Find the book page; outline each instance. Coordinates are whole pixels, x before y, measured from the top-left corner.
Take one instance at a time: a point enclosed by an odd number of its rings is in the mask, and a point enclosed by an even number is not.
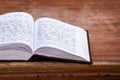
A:
[[[37,27],[36,30],[36,38],[34,39],[36,39],[35,43],[36,41],[35,45],[36,49],[40,47],[47,46],[53,47],[63,50],[70,52],[76,52],[76,46],[75,48],[76,42],[75,44],[76,39],[75,34],[75,29],[71,27],[71,26],[56,20],[48,18],[42,18],[40,19],[35,22],[35,26]]]
[[[82,30],[78,29],[76,29],[76,55],[78,55],[82,57],[88,61],[90,62],[90,57],[89,48],[89,44],[88,41],[89,43],[87,31]]]
[[[52,47],[67,52],[68,55],[69,53],[83,58],[87,60],[88,61],[90,61],[89,57],[89,53],[87,40],[87,36],[86,31],[81,28],[79,28],[75,26],[65,23],[61,21],[55,20],[57,19],[46,18],[43,18],[36,20],[35,25],[35,49],[37,49],[43,47]],[[61,55],[64,56],[60,58],[65,58],[65,56]],[[66,56],[66,58],[70,57],[71,56]],[[43,56],[45,53],[42,53]],[[46,53],[48,56],[49,54]],[[73,59],[72,56],[71,59]],[[59,53],[58,55],[60,56]],[[57,53],[56,54],[57,56]]]
[[[84,57],[85,59],[85,55],[83,55],[81,54],[85,52],[80,53],[81,51],[76,50],[80,48],[76,48],[78,47],[82,47],[84,44],[82,46],[78,46],[79,43],[76,41],[80,41],[76,39],[79,39],[77,35],[78,35],[77,32],[78,34],[77,29],[79,32],[79,30],[83,33],[81,33],[82,35],[85,31],[84,30],[79,28],[72,25],[70,25],[66,23],[53,19],[49,18],[40,18],[42,19],[38,19],[35,23],[36,29],[36,34],[35,32],[36,36],[35,35],[36,39],[35,44],[36,49],[42,47],[51,47],[59,49],[69,53],[71,53],[75,55]],[[84,42],[83,40],[82,42]]]
[[[33,35],[34,31],[34,21],[31,15],[28,14],[23,12],[12,12],[14,13],[9,13],[1,15],[0,16],[0,44],[11,43],[24,43],[32,47],[33,45],[33,39],[34,33]]]

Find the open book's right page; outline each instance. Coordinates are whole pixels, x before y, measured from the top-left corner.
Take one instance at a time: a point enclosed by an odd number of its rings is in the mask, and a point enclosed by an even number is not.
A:
[[[37,20],[36,19],[35,26],[35,50],[45,47],[51,47],[51,49],[55,50],[51,53],[46,54],[48,53],[47,52],[51,52],[49,51],[46,52],[46,50],[47,49],[43,49],[43,53],[39,53],[41,56],[41,54],[47,56],[57,57],[59,58],[70,59],[77,60],[88,61],[89,63],[90,59],[88,45],[87,36],[87,32],[81,28],[79,28],[75,26],[68,24],[58,20],[50,18],[41,18]],[[59,51],[58,53],[56,52]],[[70,55],[72,56],[69,56]]]

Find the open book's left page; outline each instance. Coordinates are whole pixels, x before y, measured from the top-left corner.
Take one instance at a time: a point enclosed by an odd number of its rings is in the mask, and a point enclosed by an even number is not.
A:
[[[11,60],[22,59],[30,57],[30,55],[29,54],[32,53],[33,45],[34,29],[34,21],[32,16],[26,13],[20,12],[11,12],[13,13],[9,13],[1,15],[0,16],[0,60]],[[23,54],[27,52],[28,54]]]

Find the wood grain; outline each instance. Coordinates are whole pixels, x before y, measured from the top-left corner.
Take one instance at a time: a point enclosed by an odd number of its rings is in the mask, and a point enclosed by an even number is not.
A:
[[[43,79],[50,79],[54,80],[59,79],[74,79],[76,80],[81,78],[87,80],[87,79],[92,80],[94,79],[92,78],[96,78],[104,80],[116,79],[120,79],[120,50],[120,0],[33,0],[0,0],[0,14],[2,14],[10,12],[21,11],[29,13],[33,16],[36,21],[37,18],[44,17],[48,17],[55,18],[62,21],[81,27],[87,30],[88,30],[90,39],[90,47],[92,56],[93,64],[91,65],[83,65],[76,63],[53,62],[32,62],[4,62],[0,63],[0,80],[4,80],[5,79],[9,80],[10,78],[13,79],[25,80],[27,79],[31,80],[36,79],[36,80]]]
[[[56,0],[33,0],[35,1],[29,0],[7,0],[3,0],[1,1],[0,2],[0,14],[8,13],[9,12],[21,11],[30,13],[35,19],[42,17],[48,17],[55,18],[74,25],[79,26],[87,30],[88,30],[90,38],[90,44],[92,56],[93,61],[115,61],[120,61],[120,31],[119,33],[120,29],[120,8],[120,1],[118,0],[112,1],[114,0],[100,0],[102,1],[96,0],[60,0],[62,1]]]
[[[119,65],[113,65],[115,66],[111,65],[107,64],[108,65],[99,65],[99,67],[97,63],[97,65],[84,65],[72,63],[65,63],[67,64],[60,62],[26,62],[28,63],[24,62],[10,62],[9,64],[7,63],[0,63],[0,80],[7,80],[11,79],[18,80],[27,80],[25,79],[33,80],[37,80],[42,79],[46,80],[50,79],[54,80],[58,79],[57,80],[65,79],[64,80],[72,79],[77,80],[81,79],[83,80],[87,80],[100,79],[104,80],[119,79],[120,73]]]

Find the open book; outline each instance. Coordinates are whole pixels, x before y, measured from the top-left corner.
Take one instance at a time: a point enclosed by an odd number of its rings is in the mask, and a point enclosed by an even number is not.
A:
[[[49,18],[43,17],[45,18],[40,18],[35,21],[34,20],[32,16],[30,14],[22,12],[13,12],[1,15],[0,16],[0,60],[9,60],[7,61],[14,60],[20,60],[27,61],[31,59],[34,55],[43,56],[50,58],[61,59],[66,60],[70,60],[84,62],[91,63],[91,60],[89,50],[88,42],[87,31],[79,27],[74,26],[63,22],[55,19]],[[37,57],[33,57],[37,59],[39,58]]]

